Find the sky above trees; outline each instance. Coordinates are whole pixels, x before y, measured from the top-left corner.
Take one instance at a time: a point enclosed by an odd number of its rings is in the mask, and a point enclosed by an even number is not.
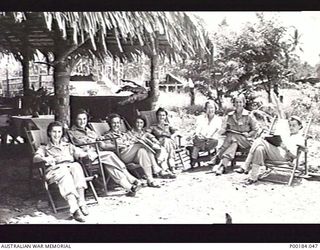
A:
[[[293,26],[297,28],[301,37],[300,42],[300,46],[304,51],[297,54],[300,56],[301,60],[306,61],[313,66],[320,62],[320,32],[318,31],[320,27],[320,11],[304,11],[302,12],[263,12],[266,18],[270,18],[279,20],[283,25],[288,27]],[[225,18],[230,28],[236,31],[240,29],[246,22],[256,22],[256,12],[216,12],[210,11],[212,12],[190,12],[195,14],[203,19],[209,31],[215,31],[219,23]]]

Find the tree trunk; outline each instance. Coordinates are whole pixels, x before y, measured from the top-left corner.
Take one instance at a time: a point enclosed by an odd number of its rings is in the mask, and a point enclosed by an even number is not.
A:
[[[271,95],[271,89],[268,88],[266,91],[267,91],[268,97],[268,103],[271,103],[272,102]]]
[[[58,61],[54,68],[54,85],[55,95],[54,108],[55,120],[61,121],[62,122],[67,125],[69,125],[70,119],[70,104],[69,89],[69,85],[71,69],[69,65],[64,61]]]
[[[272,101],[271,94],[272,86],[271,86],[272,84],[270,80],[268,79],[269,80],[262,85],[262,86],[267,93],[268,97],[268,103],[271,103]]]
[[[154,110],[155,108],[160,95],[159,86],[160,79],[159,78],[159,41],[158,37],[159,35],[157,31],[156,37],[154,41],[155,42],[150,45],[152,46],[152,50],[149,56],[151,63],[150,69],[151,73],[149,98],[148,99],[147,104],[149,107],[145,110]]]
[[[150,86],[149,105],[151,110],[155,109],[157,102],[159,98],[160,93],[159,88],[159,81],[160,83],[159,76],[159,58],[157,54],[153,54],[155,55],[151,55],[150,60],[151,58],[151,73]]]
[[[223,91],[218,88],[216,84],[215,85],[216,92],[217,94],[216,103],[217,103],[220,110],[222,110],[222,101]]]
[[[21,64],[22,68],[22,74],[23,92],[23,96],[25,96],[26,97],[22,98],[22,107],[20,107],[24,110],[28,110],[28,109],[30,105],[30,89],[29,70],[29,62],[28,58],[24,57],[24,58],[25,59],[19,60]]]
[[[193,87],[191,88],[190,89],[190,105],[192,105],[190,106],[195,105],[195,92]]]

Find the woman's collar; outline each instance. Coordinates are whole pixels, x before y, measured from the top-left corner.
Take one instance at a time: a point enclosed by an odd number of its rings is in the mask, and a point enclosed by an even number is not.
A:
[[[250,113],[251,112],[245,109],[243,109],[241,115],[246,116],[248,116]],[[228,114],[231,115],[233,115],[237,112],[233,111],[232,111]]]

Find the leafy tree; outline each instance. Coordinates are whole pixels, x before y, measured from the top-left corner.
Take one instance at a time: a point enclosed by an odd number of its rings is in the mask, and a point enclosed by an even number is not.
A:
[[[291,77],[292,81],[295,81],[301,79],[312,77],[316,75],[316,71],[314,66],[313,68],[309,63],[305,62],[302,62],[299,58],[295,57],[294,57],[290,59],[289,64],[289,74],[293,76]]]
[[[237,32],[231,30],[226,20],[222,21],[217,30],[211,37],[215,45],[214,57],[201,57],[201,55],[196,55],[190,63],[184,65],[187,73],[193,75],[193,80],[200,80],[202,83],[199,87],[206,90],[215,89],[217,94],[218,104],[223,95],[228,95],[234,91],[245,91],[263,89],[268,93],[269,101],[271,101],[271,90],[276,92],[283,79],[287,78],[293,60],[300,60],[295,54],[295,52],[299,45],[299,34],[295,28],[292,35],[292,30],[282,25],[275,19],[266,19],[262,13],[257,14],[257,21],[253,23],[246,23],[242,29]],[[215,75],[218,71],[222,75],[218,77]]]

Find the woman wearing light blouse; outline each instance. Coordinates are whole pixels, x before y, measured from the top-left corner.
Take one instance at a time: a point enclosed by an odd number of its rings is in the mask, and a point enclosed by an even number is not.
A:
[[[48,144],[45,146],[40,146],[36,152],[34,158],[34,162],[44,161],[47,167],[45,171],[45,178],[50,183],[55,183],[58,185],[61,196],[68,202],[70,208],[70,212],[74,219],[80,222],[86,221],[83,215],[89,215],[84,196],[84,191],[87,187],[85,177],[81,166],[75,159],[89,156],[82,150],[69,143],[63,141],[62,139],[64,135],[64,129],[62,123],[56,121],[50,123],[47,129],[47,133],[49,140]]]
[[[263,138],[259,138],[255,140],[251,148],[243,168],[236,171],[240,173],[243,172],[248,172],[250,169],[249,175],[246,184],[251,184],[255,182],[262,176],[268,174],[269,171],[265,169],[265,160],[274,161],[280,161],[282,162],[287,161],[291,162],[296,158],[297,154],[297,148],[304,145],[304,139],[300,132],[302,127],[302,123],[300,118],[296,116],[291,116],[289,119],[290,136],[281,138],[282,142],[278,147],[272,144]]]
[[[195,133],[193,140],[193,145],[191,153],[191,165],[193,166],[195,163],[200,151],[209,151],[213,149],[218,145],[220,133],[219,132],[221,128],[222,124],[222,119],[216,115],[215,116],[216,110],[216,103],[212,100],[210,100],[205,103],[205,114],[198,117],[196,123],[197,123]]]
[[[110,177],[118,184],[128,191],[126,194],[128,196],[135,196],[137,192],[141,186],[141,182],[129,173],[125,165],[114,152],[109,151],[108,144],[104,142],[99,141],[98,145],[101,150],[100,153],[100,159],[103,165],[105,170],[109,173]],[[97,134],[93,130],[88,127],[88,114],[85,110],[81,109],[77,111],[75,123],[69,131],[69,135],[74,143],[78,145],[97,142]],[[95,148],[94,144],[90,144],[92,145],[80,146],[84,151],[88,153],[89,157],[93,164],[98,164],[98,155]]]

